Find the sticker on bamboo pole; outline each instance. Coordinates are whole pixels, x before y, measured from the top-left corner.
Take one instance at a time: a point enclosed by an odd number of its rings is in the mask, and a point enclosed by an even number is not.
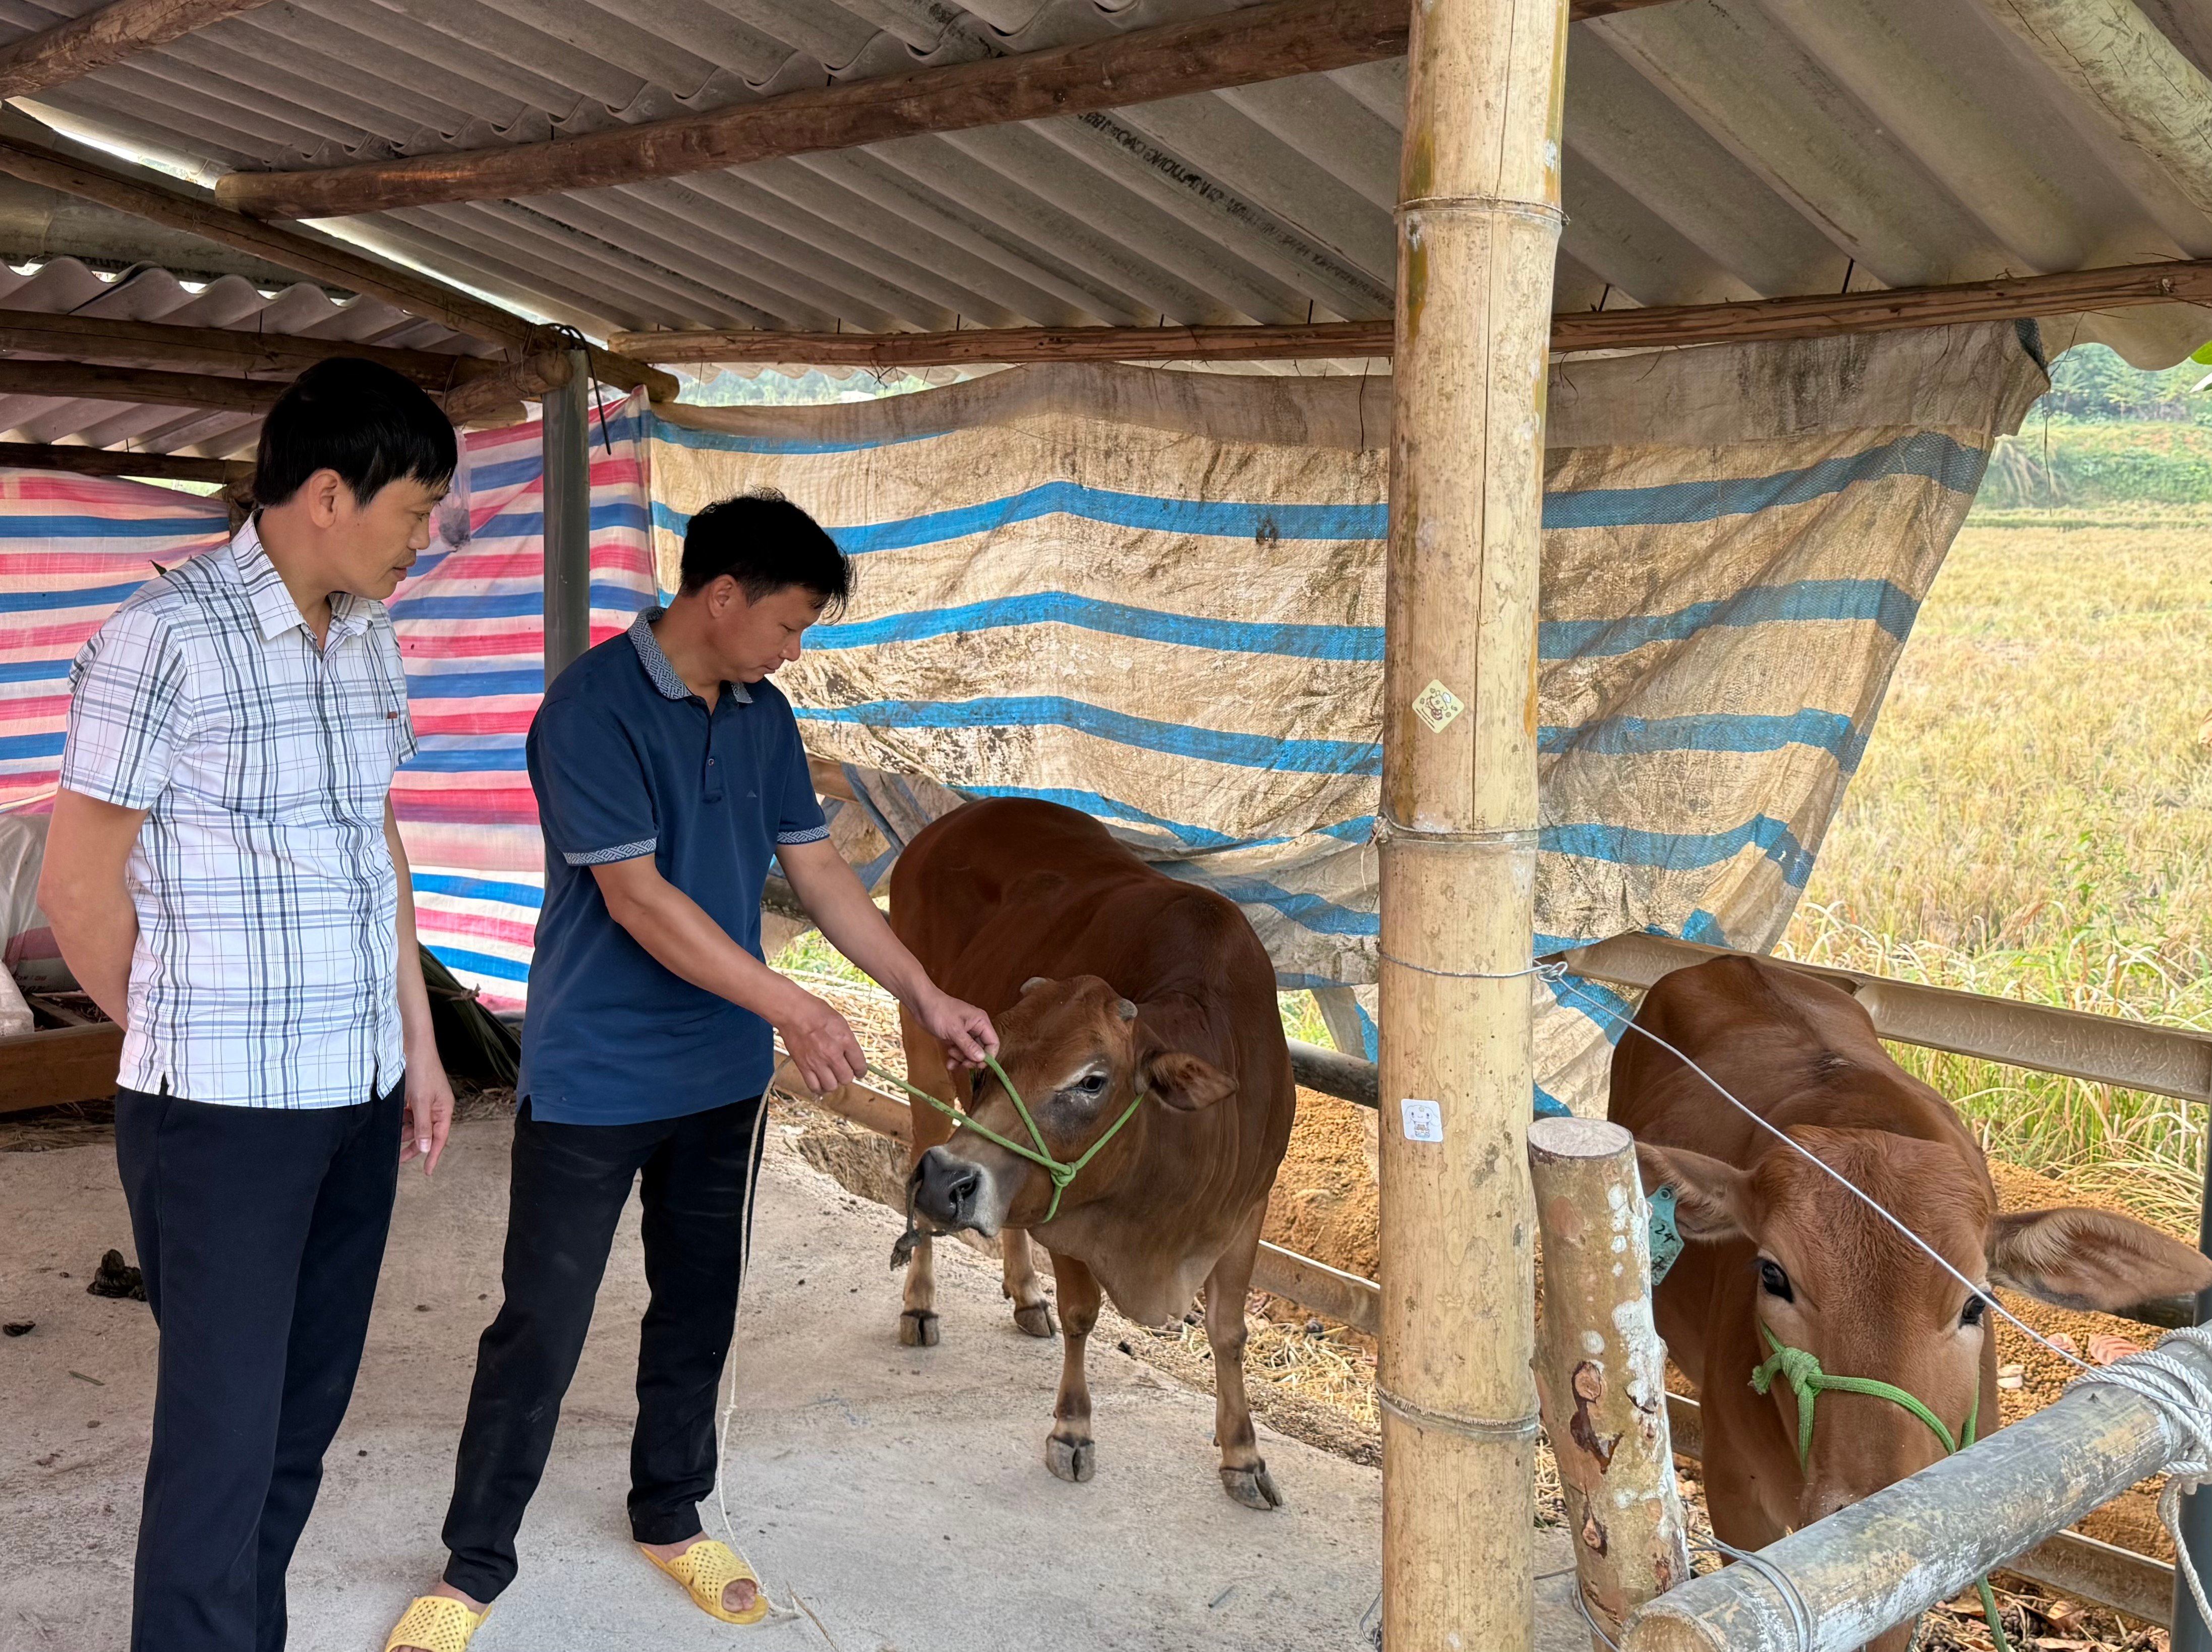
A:
[[[1432,732],[1440,732],[1461,714],[1465,708],[1463,701],[1438,680],[1431,679],[1411,703],[1413,711]]]
[[[1406,1098],[1401,1101],[1401,1119],[1405,1139],[1413,1142],[1441,1143],[1443,1139],[1441,1104],[1432,1100]]]

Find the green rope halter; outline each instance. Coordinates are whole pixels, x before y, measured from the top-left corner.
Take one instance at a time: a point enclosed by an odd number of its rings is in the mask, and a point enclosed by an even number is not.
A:
[[[1759,1328],[1773,1351],[1771,1357],[1753,1369],[1750,1381],[1755,1393],[1767,1394],[1778,1375],[1795,1397],[1798,1416],[1797,1452],[1802,1473],[1808,1470],[1813,1436],[1816,1396],[1822,1392],[1839,1392],[1881,1399],[1900,1406],[1923,1423],[1936,1436],[1948,1455],[1976,1442],[1980,1386],[1978,1376],[1962,1440],[1955,1440],[1946,1424],[1922,1401],[1903,1388],[1880,1380],[1828,1375],[1811,1351],[1785,1345],[1763,1321]],[[1978,1588],[1996,1652],[2010,1652],[1991,1587],[1986,1576],[1978,1580]]]
[[[1035,1143],[1032,1149],[995,1132],[934,1095],[871,1062],[867,1072],[897,1086],[947,1115],[958,1127],[967,1128],[1043,1169],[1054,1185],[1053,1196],[1043,1220],[1048,1224],[1055,1217],[1063,1193],[1079,1173],[1135,1114],[1147,1093],[1140,1087],[1120,1117],[1075,1160],[1063,1163],[1054,1157],[1024,1100],[994,1055],[986,1055],[986,1065],[1003,1086]]]

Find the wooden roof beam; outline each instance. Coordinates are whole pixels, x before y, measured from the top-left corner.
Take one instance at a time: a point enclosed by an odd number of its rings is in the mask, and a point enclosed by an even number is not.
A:
[[[294,172],[234,172],[217,181],[216,197],[226,206],[263,218],[322,218],[445,203],[510,198],[635,183],[818,151],[849,149],[903,137],[1065,116],[1351,66],[1404,55],[1408,36],[1408,0],[1277,0],[1269,3],[1161,25],[1076,45],[799,90],[712,111],[556,140]],[[1662,0],[1575,0],[1575,18],[1607,15]]]
[[[289,378],[324,360],[343,356],[379,361],[434,392],[506,372],[508,364],[500,359],[219,328],[188,326],[83,314],[60,314],[0,308],[0,351],[36,353],[75,361],[148,368]]]
[[[2212,304],[2212,259],[2105,268],[1966,283],[1721,303],[1559,313],[1552,318],[1553,353],[1796,339],[2087,312],[2160,303]],[[1393,353],[1393,322],[1386,319],[1314,325],[1133,328],[1035,328],[884,334],[811,333],[756,331],[635,332],[614,335],[613,345],[642,360],[674,363],[793,364],[883,368],[1060,361],[1242,361],[1383,357]]]
[[[265,414],[287,386],[287,380],[156,370],[57,360],[0,359],[0,397],[33,397],[52,399],[81,399]],[[455,424],[513,422],[523,416],[522,400],[567,382],[568,367],[566,354],[544,351],[500,367],[494,374],[476,378],[434,397]]]
[[[210,459],[182,455],[137,453],[80,446],[0,442],[0,467],[45,470],[95,477],[189,481],[235,486],[250,481],[254,467],[251,460]]]
[[[0,396],[107,401],[123,404],[161,405],[258,414],[265,412],[286,387],[282,382],[48,361],[0,360]]]
[[[552,343],[547,329],[431,276],[381,261],[319,235],[258,221],[220,205],[212,195],[151,170],[6,134],[0,134],[0,172],[94,202],[251,254],[327,285],[365,295],[522,355],[533,354]],[[626,391],[643,386],[655,400],[672,399],[680,387],[672,376],[611,351],[593,349],[593,362],[601,380]]]
[[[145,51],[266,3],[268,0],[113,0],[107,5],[0,47],[0,98],[27,96],[98,71]]]

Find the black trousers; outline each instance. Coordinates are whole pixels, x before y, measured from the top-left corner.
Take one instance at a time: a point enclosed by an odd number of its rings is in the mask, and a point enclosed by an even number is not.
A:
[[[451,1553],[445,1581],[481,1602],[495,1599],[516,1576],[515,1538],[548,1459],[563,1396],[574,1374],[620,1213],[641,1173],[643,1254],[651,1303],[641,1323],[629,1513],[637,1542],[672,1544],[702,1530],[696,1506],[714,1485],[717,1393],[733,1328],[758,1164],[759,1096],[677,1119],[611,1127],[538,1122],[526,1100],[516,1114],[501,1310],[482,1337],[443,1540]]]
[[[125,1089],[116,1099],[116,1154],[150,1308],[160,1329],[156,1397],[134,1578],[132,1652],[279,1652],[286,1642],[285,1573],[321,1482],[323,1455],[348,1406],[360,1362],[395,1193],[404,1085],[352,1107],[296,1111],[209,1104]]]

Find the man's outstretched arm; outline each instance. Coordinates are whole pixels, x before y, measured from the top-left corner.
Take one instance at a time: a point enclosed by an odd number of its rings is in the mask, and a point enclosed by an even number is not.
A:
[[[810,843],[778,846],[777,858],[801,903],[831,944],[897,998],[944,1046],[955,1063],[975,1066],[998,1050],[999,1040],[987,1013],[941,991],[896,935],[835,846],[825,838]]]

